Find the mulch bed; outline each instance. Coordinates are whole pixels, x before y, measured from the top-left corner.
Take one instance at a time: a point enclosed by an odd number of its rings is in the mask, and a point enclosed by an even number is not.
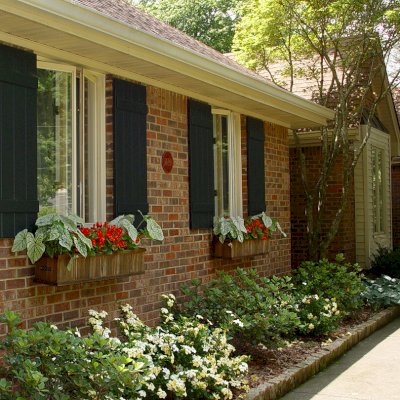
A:
[[[255,346],[245,346],[239,343],[234,343],[238,353],[250,355],[252,360],[249,363],[249,383],[250,387],[255,387],[282,373],[286,370],[305,360],[311,355],[315,354],[322,348],[336,339],[345,335],[349,330],[366,321],[375,313],[369,308],[364,308],[351,318],[345,319],[337,330],[328,336],[318,337],[304,337],[292,343],[287,347],[275,349],[265,347],[261,345]]]

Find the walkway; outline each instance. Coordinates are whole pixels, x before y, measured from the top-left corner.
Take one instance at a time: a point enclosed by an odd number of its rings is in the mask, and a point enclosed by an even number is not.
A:
[[[298,388],[286,395],[280,400],[400,400],[400,318],[397,319],[358,344],[335,363]]]

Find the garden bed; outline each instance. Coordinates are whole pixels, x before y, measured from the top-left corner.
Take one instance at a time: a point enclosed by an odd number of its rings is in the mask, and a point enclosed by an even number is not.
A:
[[[273,400],[278,399],[301,384],[326,367],[359,342],[400,315],[400,307],[392,307],[379,312],[374,312],[370,309],[366,308],[359,312],[355,318],[345,320],[335,332],[319,340],[315,338],[305,338],[292,344],[288,347],[280,349],[269,349],[258,346],[252,349],[243,349],[238,346],[238,351],[244,351],[251,355],[252,359],[249,364],[249,377],[250,391],[248,395],[248,400]]]

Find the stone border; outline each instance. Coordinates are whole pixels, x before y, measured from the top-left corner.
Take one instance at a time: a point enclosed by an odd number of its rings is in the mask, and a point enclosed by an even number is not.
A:
[[[327,346],[290,369],[262,384],[250,390],[248,395],[247,400],[277,400],[306,381],[329,365],[358,343],[379,329],[386,325],[400,315],[400,306],[386,309],[378,313],[365,322],[359,325],[355,328],[348,330],[351,334],[337,339],[331,344]]]

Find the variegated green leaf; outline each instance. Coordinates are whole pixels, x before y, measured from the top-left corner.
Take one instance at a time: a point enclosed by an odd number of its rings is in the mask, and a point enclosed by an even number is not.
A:
[[[244,225],[244,221],[243,218],[239,217],[232,217],[231,220],[233,224],[239,233],[240,232],[246,233],[247,231]]]
[[[279,223],[280,222],[276,222],[276,226],[279,231],[284,238],[288,237],[287,236],[287,235],[282,229]]]
[[[80,240],[90,249],[92,249],[92,243],[90,239],[88,238],[78,229],[77,232],[77,234]]]
[[[85,257],[87,256],[87,248],[85,244],[79,238],[75,236],[73,236],[73,241],[75,246],[80,254]]]
[[[65,228],[72,232],[76,232],[78,229],[76,222],[72,218],[61,215],[60,217],[63,224]],[[76,218],[78,218],[77,216]]]
[[[69,232],[67,230],[66,232],[62,233],[59,239],[59,243],[60,245],[68,250],[71,250],[73,243],[73,241]]]
[[[60,230],[58,226],[52,226],[48,232],[48,240],[50,241],[57,240],[59,239],[61,234],[60,235]]]
[[[135,243],[138,236],[138,232],[134,226],[126,219],[122,219],[120,222],[121,226],[126,230],[130,238]]]
[[[79,256],[75,254],[76,255],[72,255],[68,263],[66,268],[67,268],[68,271],[71,271],[73,265],[73,261]]]
[[[231,221],[224,218],[224,219],[221,220],[220,229],[222,235],[227,236],[228,234],[231,230]]]
[[[117,216],[116,218],[109,222],[110,225],[114,225],[119,227],[120,226],[119,224],[121,220],[126,216],[124,215],[119,215],[121,216]]]
[[[12,252],[16,252],[25,250],[27,247],[27,237],[28,231],[27,229],[23,229],[25,230],[21,231],[16,235],[13,243]]]
[[[149,217],[147,219],[146,217],[147,228],[150,238],[161,241],[164,239],[164,235],[162,230],[161,228],[153,218]]]
[[[39,227],[43,226],[47,226],[52,224],[54,222],[60,220],[60,216],[58,214],[54,213],[50,213],[42,216],[37,219],[35,224]]]
[[[85,223],[84,219],[74,214],[69,214],[67,218],[75,224],[73,225],[83,225]]]
[[[27,247],[27,254],[31,262],[34,263],[41,258],[45,251],[45,245],[42,241],[42,237],[40,237],[35,238],[34,236],[34,239],[29,241]]]
[[[272,219],[263,212],[261,216],[262,220],[264,224],[267,228],[272,228],[270,227],[274,224],[273,223]]]

